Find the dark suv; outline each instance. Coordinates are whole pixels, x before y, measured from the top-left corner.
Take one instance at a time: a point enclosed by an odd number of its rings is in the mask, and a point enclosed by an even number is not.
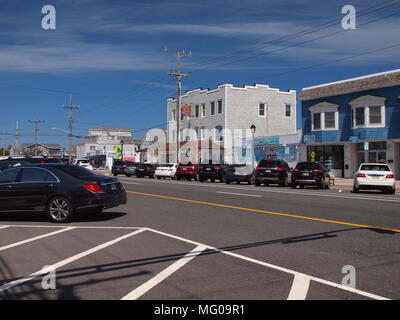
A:
[[[119,175],[120,174],[125,174],[125,171],[127,167],[124,161],[119,160],[115,160],[112,167],[111,173],[115,176]]]
[[[270,184],[279,184],[279,186],[284,187],[288,186],[291,182],[291,171],[289,165],[283,160],[261,160],[256,169],[255,174],[255,182],[256,186],[260,186],[263,182],[267,187]]]
[[[210,179],[211,182],[215,182],[215,180],[220,180],[218,181],[223,182],[225,173],[232,173],[232,168],[227,165],[221,164],[200,164],[198,167],[199,170],[198,175],[198,181],[201,182]]]
[[[155,168],[156,170],[156,165],[148,163],[140,163],[136,168],[136,173],[135,173],[138,178],[148,176],[146,177],[153,178],[154,178]]]
[[[292,172],[292,188],[297,188],[295,187],[300,186],[300,188],[304,188],[305,185],[314,185],[321,189],[329,188],[329,172],[327,168],[322,164],[315,162],[300,162]]]

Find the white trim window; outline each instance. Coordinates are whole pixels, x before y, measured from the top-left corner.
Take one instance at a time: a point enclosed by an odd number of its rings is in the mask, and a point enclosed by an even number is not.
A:
[[[217,103],[217,110],[218,114],[222,114],[223,112],[223,104],[222,100],[218,100]]]
[[[385,104],[386,98],[382,97],[375,96],[369,95],[365,95],[353,100],[350,102],[352,114],[352,128],[380,128],[385,127],[385,121],[386,123],[385,114]]]
[[[284,110],[286,119],[287,118],[291,118],[292,116],[292,105],[290,104],[284,104]]]
[[[311,131],[320,131],[339,130],[339,114],[338,109],[339,105],[326,102],[321,102],[309,108],[309,110],[311,113]]]
[[[210,102],[210,113],[211,115],[215,115],[216,111],[215,113],[216,109],[215,111],[215,102],[213,101],[214,102]]]
[[[266,103],[259,103],[258,108],[258,116],[261,117],[266,117],[267,107]]]
[[[201,117],[206,117],[206,105],[204,102],[201,106]]]
[[[199,105],[195,105],[195,118],[199,118]]]

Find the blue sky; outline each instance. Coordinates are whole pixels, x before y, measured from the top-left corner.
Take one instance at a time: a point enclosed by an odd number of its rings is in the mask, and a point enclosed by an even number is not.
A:
[[[399,47],[379,50],[400,43],[400,1],[357,0],[343,1],[284,0],[280,1],[247,0],[211,1],[171,0],[167,1],[137,0],[0,0],[0,83],[1,103],[0,133],[5,130],[12,134],[17,119],[21,128],[21,142],[33,142],[33,126],[29,121],[38,117],[46,122],[41,127],[40,142],[67,144],[67,135],[56,127],[67,131],[66,109],[61,107],[69,103],[69,93],[73,92],[73,102],[81,108],[76,111],[75,134],[85,136],[90,126],[99,125],[131,127],[136,138],[142,136],[145,128],[160,126],[166,122],[166,98],[175,95],[175,80],[165,74],[176,67],[175,57],[163,53],[163,49],[192,51],[192,57],[184,59],[183,69],[192,74],[183,83],[183,89],[213,88],[222,83],[232,83],[239,86],[246,84],[264,83],[283,90],[296,89],[299,94],[302,87],[399,68]],[[340,22],[342,17],[341,8],[347,4],[354,5],[358,13],[356,30],[342,30]],[[47,4],[54,5],[57,11],[57,30],[45,30],[41,29],[42,7]],[[328,22],[336,21],[329,27],[273,44],[267,43]],[[14,143],[16,137],[9,135],[8,143]]]

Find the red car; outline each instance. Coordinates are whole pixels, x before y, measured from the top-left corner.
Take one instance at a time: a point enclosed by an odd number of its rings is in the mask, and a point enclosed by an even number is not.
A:
[[[181,180],[183,178],[189,180],[189,181],[193,179],[197,181],[198,177],[198,166],[194,164],[189,163],[187,164],[179,164],[177,168],[175,176],[177,180]]]

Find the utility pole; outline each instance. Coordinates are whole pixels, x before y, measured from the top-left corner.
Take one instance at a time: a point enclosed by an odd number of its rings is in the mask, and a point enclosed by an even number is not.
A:
[[[19,122],[17,119],[16,123],[15,136],[15,142],[17,149],[19,146],[19,139],[20,135],[19,131],[20,132],[19,126]]]
[[[39,133],[40,130],[39,125],[43,123],[45,123],[45,121],[41,120],[38,119],[38,114],[36,117],[36,120],[29,120],[29,123],[34,123],[35,125],[35,130],[34,128],[35,136],[35,143],[36,147],[35,151],[35,155],[37,155],[37,149]]]
[[[187,77],[190,75],[181,73],[181,65],[180,61],[181,57],[185,57],[193,55],[189,52],[190,53],[186,55],[184,51],[170,52],[165,49],[164,51],[165,53],[175,55],[177,58],[177,71],[168,73],[168,75],[173,76],[176,78],[177,82],[177,89],[176,106],[176,110],[175,114],[176,118],[176,142],[177,162],[179,165],[180,161],[180,109],[181,89],[181,83],[182,77]]]
[[[75,117],[74,118],[72,114],[74,109],[79,109],[79,106],[73,106],[72,101],[72,93],[70,96],[70,102],[68,107],[63,106],[63,108],[65,108],[69,109],[69,114],[66,118],[68,119],[69,125],[69,132],[68,136],[69,140],[69,152],[68,150],[69,156],[69,163],[71,163],[72,157],[71,159],[72,151],[72,140],[73,132],[72,134],[73,129],[72,125]]]
[[[8,141],[7,137],[8,135],[7,131],[5,130],[3,130],[2,135],[1,143],[2,147],[2,152],[4,157],[5,156],[6,148]]]

